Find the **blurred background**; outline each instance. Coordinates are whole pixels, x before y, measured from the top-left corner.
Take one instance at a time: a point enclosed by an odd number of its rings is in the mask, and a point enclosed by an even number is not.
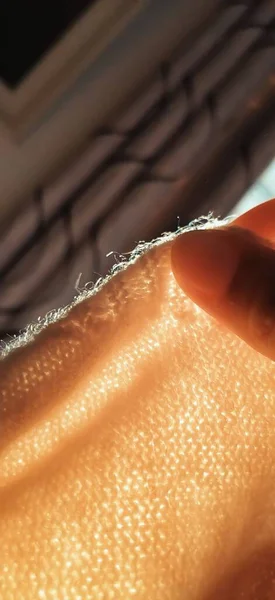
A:
[[[275,195],[275,0],[11,0],[1,0],[0,12],[0,339],[5,340],[52,309],[68,304],[80,288],[106,274],[120,255],[130,251],[139,240],[148,240],[211,211],[216,216],[241,213]]]

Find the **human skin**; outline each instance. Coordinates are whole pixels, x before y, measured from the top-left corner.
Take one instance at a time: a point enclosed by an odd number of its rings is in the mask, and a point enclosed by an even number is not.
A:
[[[262,335],[261,317],[265,319],[265,305],[260,294],[256,307],[256,328],[251,327],[250,296],[241,292],[246,289],[245,272],[235,291],[233,304],[227,293],[239,263],[238,248],[262,259],[258,273],[263,291],[270,290],[268,273],[273,264],[273,248],[249,235],[248,230],[272,241],[275,205],[272,201],[218,232],[225,235],[233,263],[223,255],[223,272],[215,275],[215,253],[210,258],[207,282],[211,281],[211,295],[205,289],[204,270],[207,253],[187,250],[191,236],[205,233],[187,233],[162,248],[156,248],[110,282],[96,295],[75,306],[64,319],[51,324],[26,345],[10,353],[0,363],[0,540],[0,597],[6,600],[103,600],[136,598],[140,600],[271,600],[275,597],[275,410],[274,366],[272,360],[272,326]],[[188,300],[180,287],[198,304],[227,326],[221,328]],[[250,343],[250,347],[235,337],[235,333]],[[249,291],[254,290],[250,278]],[[171,273],[171,264],[178,284]]]
[[[228,226],[210,230],[191,232],[177,240],[172,251],[172,264],[177,281],[193,301],[246,341],[251,346],[271,359],[275,360],[275,287],[274,283],[275,261],[275,200],[271,200],[251,210],[235,220]]]

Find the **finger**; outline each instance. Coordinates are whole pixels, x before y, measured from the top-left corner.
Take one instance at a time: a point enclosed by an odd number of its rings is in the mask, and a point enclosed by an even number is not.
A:
[[[273,245],[275,242],[275,199],[272,199],[257,206],[240,216],[232,222],[231,226],[237,226],[246,229],[267,240]]]
[[[275,361],[275,251],[272,246],[245,229],[231,225],[226,227],[210,230],[199,230],[188,232],[179,237],[172,248],[172,267],[177,281],[192,300],[206,311],[228,327],[255,349]]]

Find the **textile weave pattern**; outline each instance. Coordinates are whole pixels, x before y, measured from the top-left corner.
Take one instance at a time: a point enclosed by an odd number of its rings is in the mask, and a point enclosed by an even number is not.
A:
[[[6,600],[112,600],[147,599],[158,600],[271,599],[275,597],[275,569],[272,561],[256,562],[252,575],[236,578],[232,576],[239,567],[273,547],[275,535],[274,484],[275,425],[274,364],[258,354],[196,307],[180,290],[171,272],[170,253],[172,238],[167,236],[145,251],[138,251],[127,267],[119,270],[95,291],[84,293],[83,300],[59,315],[35,336],[30,328],[28,345],[7,351],[0,364],[0,415],[1,431],[0,454],[0,596]],[[231,583],[224,590],[221,586],[228,577]]]

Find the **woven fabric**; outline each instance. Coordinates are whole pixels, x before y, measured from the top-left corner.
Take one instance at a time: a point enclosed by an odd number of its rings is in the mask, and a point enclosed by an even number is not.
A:
[[[0,459],[0,596],[6,600],[127,600],[131,598],[161,600],[271,599],[275,597],[275,562],[274,547],[275,525],[274,494],[275,462],[274,364],[258,354],[220,326],[183,295],[170,271],[170,238],[143,252],[139,249],[127,268],[121,270],[67,312],[57,314],[62,318],[44,328],[46,320],[37,336],[28,331],[29,343],[8,353],[0,363],[1,390],[0,411],[1,434]]]

